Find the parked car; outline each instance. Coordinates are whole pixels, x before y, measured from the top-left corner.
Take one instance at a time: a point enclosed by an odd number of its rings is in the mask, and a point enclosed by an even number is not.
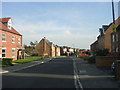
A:
[[[120,63],[120,60],[117,60],[113,61],[113,62],[111,66],[111,70],[114,75],[117,67],[117,64]]]

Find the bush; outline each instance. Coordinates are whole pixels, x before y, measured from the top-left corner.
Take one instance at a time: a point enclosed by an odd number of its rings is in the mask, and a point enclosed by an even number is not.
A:
[[[12,62],[13,59],[11,58],[3,58],[2,61],[2,65],[13,65]]]
[[[37,52],[36,54],[32,54],[31,56],[38,56]]]
[[[91,64],[95,63],[95,56],[92,56],[87,59],[89,61],[87,62]]]
[[[100,50],[96,51],[96,56],[108,56],[106,55],[110,52],[109,51],[108,49],[103,49],[105,50]]]

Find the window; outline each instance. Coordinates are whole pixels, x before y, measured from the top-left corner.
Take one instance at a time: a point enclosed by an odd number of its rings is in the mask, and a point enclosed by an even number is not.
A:
[[[6,42],[6,34],[4,33],[2,33],[2,41],[5,42]]]
[[[18,37],[18,43],[20,43],[20,37]]]
[[[2,49],[2,57],[6,57],[6,49]]]
[[[115,35],[113,33],[112,38],[112,42],[115,42]]]
[[[15,41],[15,36],[12,36],[12,43],[16,42]]]
[[[112,51],[115,52],[115,46],[113,44],[112,49]]]
[[[15,48],[12,48],[12,57],[15,57]]]
[[[118,34],[116,34],[116,40],[118,43]]]

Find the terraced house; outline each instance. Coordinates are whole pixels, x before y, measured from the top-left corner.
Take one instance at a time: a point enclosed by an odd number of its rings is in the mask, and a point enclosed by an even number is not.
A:
[[[113,24],[112,23],[109,25],[103,25],[102,28],[99,29],[100,33],[100,34],[97,38],[97,40],[93,43],[91,45],[91,49],[93,52],[97,50],[109,49],[109,52],[112,53],[117,52],[115,53],[120,52],[120,17],[118,17],[115,21],[116,28],[116,32],[113,32]]]
[[[23,49],[24,49],[22,46],[22,35],[18,32],[12,27],[12,23],[13,23],[11,18],[9,17],[5,18],[0,18],[0,58],[13,58],[13,60],[19,59],[23,59],[24,57],[24,53]]]

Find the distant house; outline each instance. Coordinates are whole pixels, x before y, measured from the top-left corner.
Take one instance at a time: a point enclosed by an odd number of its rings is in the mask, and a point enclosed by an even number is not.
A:
[[[23,49],[24,49],[22,46],[22,35],[18,32],[12,27],[12,20],[9,16],[9,18],[0,18],[0,39],[1,37],[0,42],[0,58],[13,58],[14,60],[19,59],[23,59],[24,57],[24,53]]]
[[[62,46],[60,47],[61,55],[68,55],[68,56],[72,55],[77,52],[77,49],[66,46]]]
[[[47,56],[51,57],[60,56],[60,48],[48,40],[44,37],[45,38],[41,38],[43,39],[36,45],[36,50],[38,54],[38,55],[43,56]]]
[[[60,47],[56,45],[55,48],[55,56],[60,56],[61,55],[60,51]]]

